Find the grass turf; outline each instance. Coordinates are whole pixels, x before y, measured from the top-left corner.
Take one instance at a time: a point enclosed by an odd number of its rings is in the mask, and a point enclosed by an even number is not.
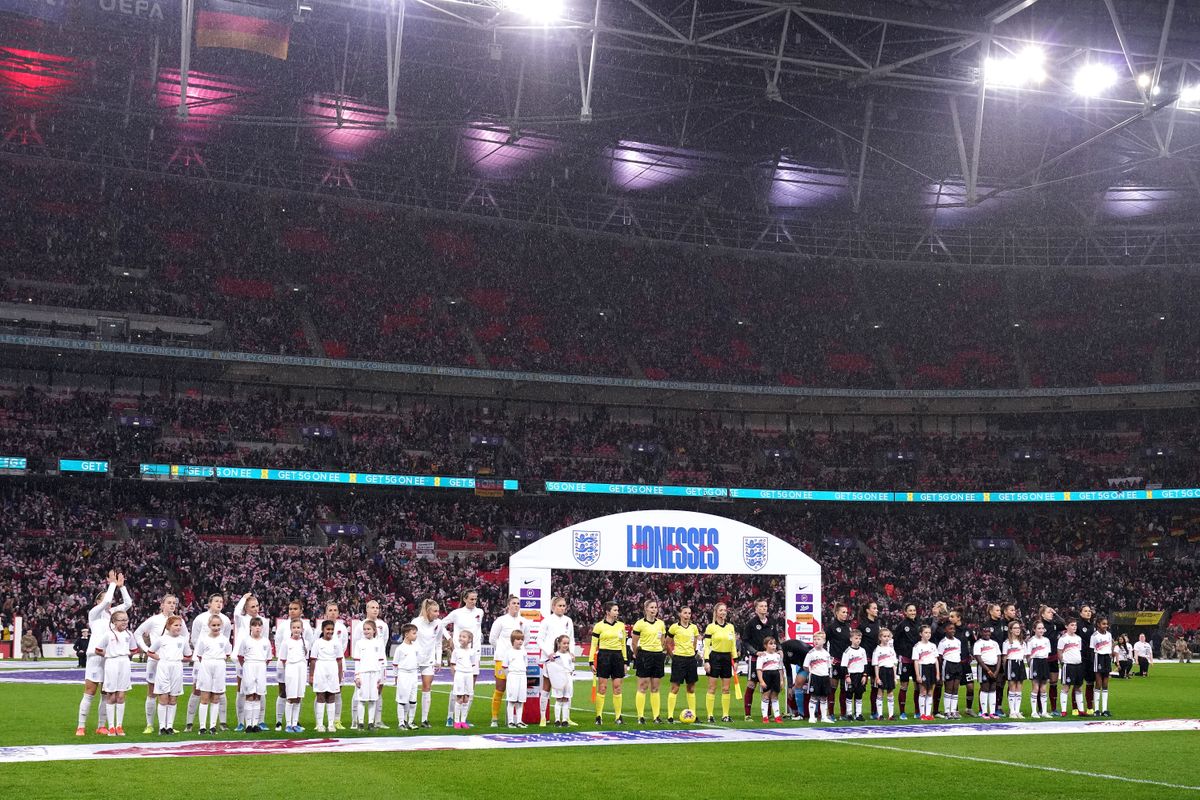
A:
[[[471,797],[512,785],[515,794],[528,779],[528,764],[537,765],[539,789],[575,793],[583,781],[617,797],[646,792],[644,777],[637,771],[596,766],[633,762],[633,747],[657,747],[653,756],[639,749],[636,759],[663,758],[687,765],[688,785],[655,782],[655,797],[695,795],[698,787],[754,785],[769,773],[785,782],[828,778],[880,796],[897,795],[907,780],[927,783],[928,790],[950,786],[1021,785],[1026,797],[1060,797],[1070,793],[1132,797],[1200,796],[1200,789],[1181,789],[1159,784],[1200,787],[1200,774],[1195,770],[1196,734],[1154,732],[1048,736],[940,737],[848,743],[826,742],[747,743],[639,745],[542,749],[520,754],[502,751],[341,754],[144,760],[137,765],[138,778],[150,786],[189,785],[200,779],[207,791],[274,796],[281,794],[280,774],[297,777],[293,789],[318,788],[322,775],[337,774],[416,797]],[[6,709],[0,745],[96,742],[98,737],[77,738],[72,733],[80,689],[74,685],[0,684],[0,708]],[[1116,718],[1200,717],[1200,667],[1157,665],[1151,680],[1112,681],[1111,706]],[[77,796],[108,791],[128,774],[129,762],[51,762],[0,766],[0,782],[21,798]],[[128,743],[159,738],[142,735],[144,689],[133,691],[126,710]],[[577,684],[574,716],[581,730],[593,729],[589,682]],[[473,734],[489,731],[490,686],[482,685],[472,710]],[[305,700],[302,722],[310,734],[259,734],[260,738],[311,736],[312,696]],[[627,681],[624,710],[627,723],[633,723],[633,681]],[[385,694],[385,721],[395,726],[394,697]],[[394,730],[371,733],[342,732],[348,736],[411,736]],[[762,724],[742,722],[741,703],[733,702],[734,727]],[[444,708],[447,687],[435,686],[435,709]],[[434,711],[432,733],[451,733]],[[229,739],[241,736],[230,731],[214,738]],[[273,719],[273,696],[268,705],[268,719]],[[605,728],[611,728],[611,701]],[[701,693],[698,712],[706,715]]]

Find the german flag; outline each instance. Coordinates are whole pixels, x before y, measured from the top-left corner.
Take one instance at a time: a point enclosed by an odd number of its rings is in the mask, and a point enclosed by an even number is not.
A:
[[[284,8],[270,7],[232,0],[202,0],[195,22],[195,43],[197,47],[212,47],[245,50],[283,60],[287,58],[293,12],[292,7]]]

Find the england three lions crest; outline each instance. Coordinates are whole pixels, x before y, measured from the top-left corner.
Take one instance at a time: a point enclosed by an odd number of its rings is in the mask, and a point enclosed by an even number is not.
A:
[[[768,538],[764,537],[744,537],[743,542],[743,556],[746,566],[752,570],[758,571],[766,567],[768,556]]]
[[[600,536],[599,531],[575,530],[571,532],[573,537],[573,556],[579,565],[589,567],[597,563],[600,555]]]

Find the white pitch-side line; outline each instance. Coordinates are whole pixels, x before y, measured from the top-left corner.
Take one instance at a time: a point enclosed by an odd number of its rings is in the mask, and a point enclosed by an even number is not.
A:
[[[1200,792],[1200,786],[1183,785],[1153,780],[1031,764],[1024,762],[1015,762],[989,758],[978,757],[876,744],[840,739],[830,739],[829,741],[839,744],[881,750],[893,751],[906,754],[917,754],[940,758],[947,758],[972,762],[1015,767],[1021,769],[1029,769],[1098,779],[1150,785],[1181,790]]]

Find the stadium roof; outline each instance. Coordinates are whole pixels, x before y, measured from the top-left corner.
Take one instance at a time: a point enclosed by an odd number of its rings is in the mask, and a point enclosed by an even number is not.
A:
[[[463,204],[504,205],[504,192],[551,189],[572,198],[612,198],[607,215],[646,217],[647,199],[701,208],[716,232],[721,213],[752,214],[756,220],[912,224],[916,226],[1107,226],[1180,221],[1200,203],[1200,9],[1172,0],[1012,0],[1001,2],[814,0],[562,0],[560,17],[533,23],[517,12],[514,0],[294,0],[296,19],[286,62],[240,52],[182,46],[178,27],[111,26],[103,36],[92,27],[13,25],[0,41],[0,87],[10,98],[5,151],[29,154],[36,145],[56,150],[44,123],[29,137],[29,112],[57,118],[55,133],[102,162],[128,162],[149,136],[159,166],[178,168],[181,141],[189,148],[182,161],[213,173],[304,172],[315,187],[395,196],[397,182],[458,177]],[[1040,82],[1009,73],[1036,47]],[[68,57],[76,72],[50,84],[28,77],[63,68]],[[1097,86],[1080,86],[1082,68],[1104,72]],[[180,91],[180,62],[189,60],[192,85]],[[174,117],[186,95],[187,125]],[[184,8],[201,8],[206,0],[184,0]]]

